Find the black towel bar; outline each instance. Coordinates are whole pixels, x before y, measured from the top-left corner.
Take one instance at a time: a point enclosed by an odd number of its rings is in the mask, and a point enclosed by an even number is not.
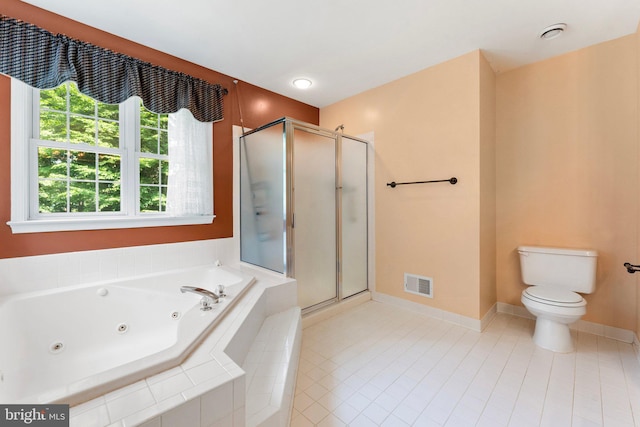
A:
[[[453,177],[449,179],[439,180],[424,181],[406,182],[402,182],[398,183],[394,182],[387,183],[387,186],[394,188],[399,185],[418,184],[429,183],[448,182],[453,185],[455,185],[458,181],[457,177]]]

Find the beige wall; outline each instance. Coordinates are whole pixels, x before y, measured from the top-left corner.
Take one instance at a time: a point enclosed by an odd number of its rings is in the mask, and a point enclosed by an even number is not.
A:
[[[478,319],[495,302],[493,277],[495,273],[495,264],[490,253],[495,234],[492,230],[492,195],[487,199],[490,203],[481,205],[481,191],[494,192],[492,184],[494,170],[481,172],[481,161],[487,161],[492,168],[492,153],[493,113],[480,113],[481,104],[491,109],[493,74],[478,50],[463,56],[368,91],[322,109],[320,113],[320,126],[332,128],[341,123],[345,123],[345,133],[356,135],[371,131],[375,132],[376,254],[376,291]],[[405,293],[403,289],[403,276],[405,272],[434,277],[434,298],[430,299]],[[455,186],[445,183],[402,186],[392,189],[386,186],[386,182],[446,179],[455,176],[460,180]],[[487,247],[488,256],[480,258],[481,247]],[[483,312],[480,307],[481,293]]]
[[[595,248],[599,253],[596,292],[587,297],[588,305],[585,320],[638,331],[636,307],[638,303],[635,280],[622,266],[625,261],[638,260],[636,256],[636,238],[638,191],[638,91],[637,36],[631,35],[527,66],[498,75],[496,80],[497,124],[496,148],[497,196],[497,281],[498,301],[520,306],[521,281],[516,247],[521,244]]]
[[[495,74],[483,55],[479,55],[480,63],[480,164],[480,257],[480,315],[486,313],[495,303],[497,298],[496,287],[496,196],[495,190],[496,182],[496,151],[495,141],[496,135],[496,106],[495,85],[496,79]]]
[[[595,248],[599,253],[596,292],[586,297],[589,304],[585,320],[640,332],[640,293],[635,275],[628,275],[622,265],[625,261],[640,262],[639,180],[640,148],[640,32],[495,76],[480,52],[473,52],[329,106],[320,111],[320,126],[331,128],[343,122],[349,135],[375,131],[376,171],[376,291],[479,319],[498,301],[520,306],[522,286],[516,246],[523,244]],[[403,293],[403,272],[434,277],[434,300]],[[434,184],[388,188],[386,182],[448,178],[455,175],[461,180],[458,185]]]
[[[640,24],[636,33],[636,53],[637,75],[637,87],[638,105],[637,118],[637,131],[638,143],[640,147]],[[640,278],[636,277],[636,281],[635,285],[636,289],[636,336],[640,337]],[[638,209],[637,214],[637,242],[640,246],[640,209]],[[638,194],[638,199],[640,202],[640,172],[637,178],[638,188],[636,194]],[[636,256],[635,260],[637,261],[640,256],[640,251],[638,247],[636,249]],[[640,150],[638,150],[638,158],[637,165],[640,170]]]

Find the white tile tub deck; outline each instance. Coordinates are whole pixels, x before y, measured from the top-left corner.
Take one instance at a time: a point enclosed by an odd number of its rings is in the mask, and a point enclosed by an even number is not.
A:
[[[71,408],[70,427],[128,427],[132,426],[153,427],[242,427],[247,424],[246,407],[246,373],[241,367],[266,318],[280,312],[289,312],[287,319],[301,326],[299,309],[295,317],[296,295],[296,285],[295,281],[248,267],[242,267],[247,273],[256,277],[256,283],[247,292],[233,309],[229,311],[212,332],[181,365]],[[291,347],[290,358],[293,374],[290,394],[292,394],[300,342],[298,338],[298,349]]]
[[[270,316],[265,320],[248,353],[243,366],[246,373],[246,382],[247,388],[246,401],[247,427],[279,427],[289,425],[298,359],[301,343],[302,327],[299,307]]]

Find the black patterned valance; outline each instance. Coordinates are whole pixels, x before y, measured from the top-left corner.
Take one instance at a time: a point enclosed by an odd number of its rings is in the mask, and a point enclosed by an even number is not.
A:
[[[197,120],[205,122],[217,121],[223,119],[223,97],[228,91],[218,84],[214,84],[177,72],[62,35],[53,34],[32,24],[0,15],[0,72],[20,80],[33,87],[44,89],[54,88],[66,81],[75,81],[81,92],[103,103],[118,104],[133,96],[139,96],[148,110],[157,113],[173,113],[182,108],[188,108]]]

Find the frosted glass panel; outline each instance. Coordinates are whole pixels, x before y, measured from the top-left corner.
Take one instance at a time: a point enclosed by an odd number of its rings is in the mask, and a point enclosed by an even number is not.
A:
[[[253,264],[282,273],[285,273],[285,214],[284,210],[285,160],[284,123],[280,123],[240,138],[240,177],[241,195],[240,222],[241,260]]]
[[[293,190],[294,200],[294,275],[298,283],[298,300],[301,307],[306,308],[337,297],[336,282],[336,227],[335,188],[335,139],[295,129],[293,150],[294,164],[294,186]]]
[[[367,289],[367,201],[367,147],[365,143],[343,137],[342,142],[342,273],[342,297],[345,298]]]
[[[307,312],[320,307],[325,303],[338,301],[368,289],[367,143],[304,123],[285,118],[244,136],[240,139],[240,228],[241,260],[293,277],[297,280],[298,303]],[[336,180],[339,175],[341,179],[339,186]],[[342,152],[335,152],[339,146]]]

